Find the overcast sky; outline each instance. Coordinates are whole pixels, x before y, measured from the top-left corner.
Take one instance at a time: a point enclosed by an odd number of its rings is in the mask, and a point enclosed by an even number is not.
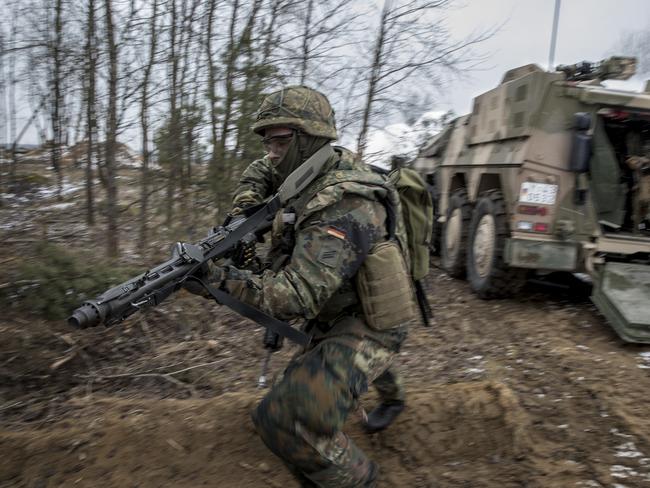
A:
[[[457,38],[494,26],[502,26],[494,36],[476,48],[488,56],[480,69],[467,74],[460,80],[453,81],[440,95],[431,109],[437,111],[453,110],[458,116],[469,112],[473,97],[495,87],[508,69],[530,63],[536,63],[547,70],[555,0],[457,0],[456,6],[447,12],[448,27]],[[624,33],[650,28],[650,0],[562,0],[557,45],[554,64],[570,64],[584,60],[597,61],[609,55],[626,53],[616,52],[615,48]],[[36,143],[36,132],[31,128],[21,142],[26,143]],[[627,85],[631,89],[641,89],[644,81],[638,78]],[[21,107],[20,114],[27,118],[31,111]],[[17,124],[22,127],[23,119]]]
[[[448,23],[452,32],[461,35],[489,25],[503,25],[498,33],[478,48],[490,55],[482,70],[470,74],[467,80],[455,82],[438,109],[452,109],[459,115],[469,112],[473,97],[496,86],[507,69],[530,63],[538,63],[544,70],[548,68],[549,52],[555,0],[460,0],[463,6],[448,12]],[[570,64],[584,60],[597,61],[609,55],[626,53],[614,52],[615,46],[625,32],[650,29],[650,0],[562,0],[555,58],[555,64]],[[629,87],[639,89],[643,85],[639,79]]]

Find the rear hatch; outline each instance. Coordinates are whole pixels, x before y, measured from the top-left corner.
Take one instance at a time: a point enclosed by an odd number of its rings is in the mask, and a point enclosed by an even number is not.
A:
[[[650,343],[650,265],[630,263],[607,262],[595,280],[593,292],[591,299],[622,339],[628,342],[643,343]]]

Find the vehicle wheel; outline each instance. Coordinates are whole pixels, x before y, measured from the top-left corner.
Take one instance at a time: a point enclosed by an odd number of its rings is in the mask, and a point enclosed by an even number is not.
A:
[[[505,202],[501,192],[497,190],[490,190],[482,194],[477,201],[472,214],[469,233],[467,256],[467,274],[472,290],[480,297],[485,299],[509,296],[519,291],[525,283],[526,271],[522,269],[509,267],[504,260],[505,243],[510,234]]]
[[[466,269],[466,257],[468,230],[471,214],[471,207],[465,190],[461,189],[454,192],[450,197],[446,215],[446,219],[443,225],[441,240],[440,244],[441,250],[441,260],[442,266],[449,275],[456,278],[464,278]]]

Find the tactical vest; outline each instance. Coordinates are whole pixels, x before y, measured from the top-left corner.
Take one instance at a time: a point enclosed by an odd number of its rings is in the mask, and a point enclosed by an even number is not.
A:
[[[386,210],[388,240],[373,246],[353,281],[344,284],[325,305],[317,318],[319,322],[334,323],[344,309],[346,313],[362,312],[368,326],[374,330],[383,331],[403,326],[417,319],[417,306],[409,266],[408,244],[406,232],[401,216],[401,206],[398,192],[383,177],[368,170],[358,169],[348,161],[338,161],[329,171],[313,182],[275,218],[273,230],[275,260],[284,264],[276,249],[282,249],[288,255],[295,244],[295,227],[300,225],[311,214],[332,203],[322,203],[315,197],[329,187],[348,184],[350,188],[342,190],[342,194],[353,193],[381,202]]]

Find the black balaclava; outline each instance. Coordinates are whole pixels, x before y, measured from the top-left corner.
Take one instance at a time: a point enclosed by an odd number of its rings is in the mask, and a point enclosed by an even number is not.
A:
[[[318,150],[326,144],[330,142],[328,138],[312,136],[302,132],[294,131],[291,142],[287,151],[283,158],[281,158],[275,166],[281,181],[282,182],[296,169]]]

